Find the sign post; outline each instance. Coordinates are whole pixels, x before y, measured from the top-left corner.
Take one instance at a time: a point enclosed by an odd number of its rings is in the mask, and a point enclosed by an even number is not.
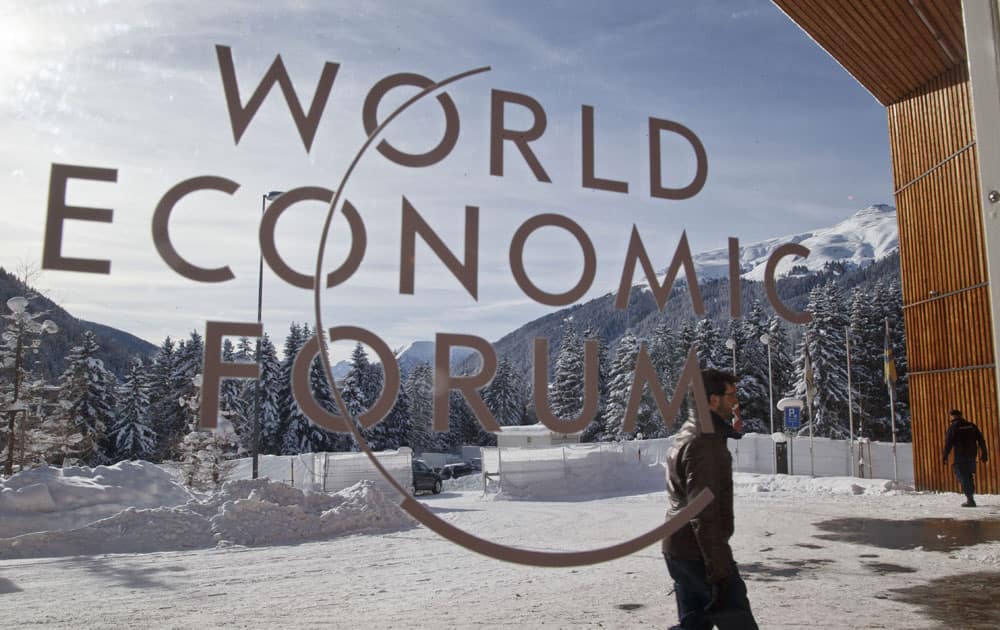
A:
[[[784,430],[788,433],[789,439],[789,474],[794,474],[794,433],[801,428],[801,413],[804,405],[801,400],[794,398],[783,398],[777,404],[778,409],[783,412]]]

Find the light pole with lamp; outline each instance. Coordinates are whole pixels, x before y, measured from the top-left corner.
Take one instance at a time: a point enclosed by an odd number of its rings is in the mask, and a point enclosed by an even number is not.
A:
[[[772,365],[770,339],[769,334],[765,333],[759,338],[760,342],[767,347],[768,365],[769,401],[770,430],[772,437],[772,474],[776,474],[776,447],[773,440],[774,432],[774,413]]]
[[[252,451],[252,478],[257,479],[259,474],[260,428],[260,394],[259,390],[261,374],[261,340],[259,336],[256,343],[256,350],[255,357],[259,373],[254,385],[254,421],[252,429],[251,445]],[[262,250],[259,254],[257,308],[257,323],[262,324],[263,257]],[[276,199],[285,192],[273,190],[262,195],[261,213],[263,218],[266,208],[266,203]]]

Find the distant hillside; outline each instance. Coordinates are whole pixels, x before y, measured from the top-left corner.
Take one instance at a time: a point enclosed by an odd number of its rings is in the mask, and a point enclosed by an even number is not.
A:
[[[46,311],[44,318],[53,320],[59,327],[58,333],[44,335],[38,358],[37,368],[42,376],[52,382],[64,371],[66,357],[84,331],[89,330],[95,334],[101,350],[98,356],[108,368],[120,378],[124,373],[130,357],[139,355],[149,357],[157,350],[155,346],[126,332],[100,324],[77,319],[46,297],[38,296],[28,309],[33,313]],[[0,266],[0,309],[7,313],[6,302],[10,297],[27,294],[29,290],[15,277]]]
[[[672,290],[664,311],[660,312],[648,287],[638,286],[632,288],[628,308],[622,312],[614,309],[615,294],[611,293],[585,303],[562,309],[527,323],[493,343],[498,357],[506,356],[517,369],[528,375],[532,365],[533,338],[546,336],[549,340],[549,371],[551,375],[559,350],[564,322],[571,319],[576,330],[581,334],[589,329],[595,331],[613,351],[626,329],[641,337],[649,337],[657,326],[664,323],[676,330],[685,322],[696,320],[687,289],[683,286]],[[868,287],[883,279],[899,281],[899,256],[896,252],[861,269],[847,270],[833,263],[825,271],[779,279],[776,284],[779,296],[785,304],[797,310],[805,310],[811,289],[831,281],[839,285],[847,294],[855,287]],[[707,316],[715,322],[721,332],[729,329],[729,287],[728,278],[708,280],[700,285]],[[741,307],[743,315],[748,315],[754,300],[759,300],[768,316],[773,314],[762,282],[741,280]],[[478,355],[473,355],[460,366],[462,370],[478,370]],[[798,337],[798,327],[789,325],[789,337],[794,343]]]
[[[796,310],[805,310],[812,289],[827,282],[834,281],[847,293],[856,286],[868,287],[881,279],[900,280],[896,208],[881,204],[864,208],[832,227],[741,245],[739,257],[742,314],[747,316],[755,299],[761,302],[768,317],[774,313],[768,301],[762,280],[767,258],[781,244],[793,242],[809,248],[811,254],[804,260],[786,256],[777,267],[777,291],[783,302]],[[628,329],[640,337],[649,337],[657,326],[664,323],[676,330],[685,322],[696,320],[686,285],[684,272],[680,271],[665,308],[660,313],[645,278],[637,272],[626,311],[614,310],[615,294],[610,293],[585,303],[562,309],[527,323],[493,343],[499,357],[506,356],[517,369],[527,374],[532,366],[533,339],[540,336],[549,338],[549,372],[551,376],[559,349],[564,322],[571,319],[577,333],[593,330],[613,351],[623,333]],[[707,316],[724,332],[729,329],[729,310],[728,249],[721,249],[692,255]],[[459,368],[466,371],[478,369],[479,355],[472,355]],[[789,339],[797,342],[799,327],[789,326]],[[661,270],[657,275],[661,281],[665,272]]]

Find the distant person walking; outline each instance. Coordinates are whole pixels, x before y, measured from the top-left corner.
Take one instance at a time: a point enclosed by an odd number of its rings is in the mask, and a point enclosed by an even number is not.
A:
[[[693,411],[674,438],[667,460],[667,483],[670,506],[668,517],[683,509],[691,498],[707,488],[715,498],[702,512],[663,542],[663,551],[669,573],[673,580],[680,624],[671,628],[707,630],[715,626],[722,630],[754,630],[758,628],[750,608],[746,588],[732,555],[729,540],[734,533],[733,478],[732,458],[727,447],[727,438],[739,435],[728,422],[737,403],[735,377],[729,373],[709,368],[701,373],[710,409],[714,433],[703,433],[700,420]]]
[[[964,418],[960,410],[955,409],[950,412],[951,422],[946,433],[943,457],[944,464],[948,465],[948,457],[953,448],[955,452],[954,457],[953,469],[967,500],[961,507],[977,507],[974,498],[975,490],[974,477],[976,470],[977,447],[981,453],[980,460],[985,463],[988,459],[987,447],[983,435],[977,426]]]

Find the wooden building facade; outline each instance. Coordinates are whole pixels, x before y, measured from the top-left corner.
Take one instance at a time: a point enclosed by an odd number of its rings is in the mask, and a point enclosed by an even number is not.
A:
[[[970,63],[966,38],[967,21],[961,0],[772,0],[782,10],[837,61],[887,109],[894,191],[899,233],[915,478],[918,489],[958,491],[958,482],[941,457],[949,409],[959,408],[983,430],[992,459],[978,468],[977,491],[1000,494],[1000,415],[996,351],[1000,290],[1000,226],[990,198],[981,185],[980,154],[995,139],[975,132],[985,112],[974,111],[972,91],[975,84],[978,104],[989,89],[981,87],[982,70],[971,67],[977,82],[970,81]],[[972,28],[978,49],[983,49],[983,28],[995,33],[996,2],[988,0],[965,0],[979,5],[965,10],[993,15],[993,23]],[[1000,105],[999,90],[991,98]],[[991,272],[990,259],[998,267]]]

